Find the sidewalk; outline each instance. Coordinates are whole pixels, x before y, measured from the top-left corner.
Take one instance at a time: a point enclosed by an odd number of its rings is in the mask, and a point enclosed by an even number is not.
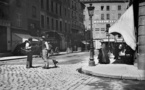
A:
[[[98,64],[95,66],[90,66],[86,65],[81,68],[81,70],[83,73],[95,76],[107,77],[112,78],[124,79],[139,80],[145,80],[145,71],[143,70],[138,70],[138,69],[137,67],[133,65],[121,64]]]
[[[27,58],[26,54],[25,56],[10,56],[0,57],[0,61],[11,60],[19,59],[23,59]],[[55,54],[53,55],[58,55],[71,54],[71,53],[63,52],[59,52],[59,54]],[[38,56],[39,55],[33,55],[34,58]],[[80,51],[74,51],[73,53],[76,53]]]

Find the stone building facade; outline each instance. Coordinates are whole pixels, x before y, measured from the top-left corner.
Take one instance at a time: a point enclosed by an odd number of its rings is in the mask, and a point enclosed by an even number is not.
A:
[[[61,49],[65,50],[68,44],[68,43],[73,41],[72,37],[76,34],[80,33],[80,35],[84,34],[82,33],[84,29],[83,18],[83,14],[84,4],[82,3],[78,0],[2,0],[2,2],[0,2],[0,13],[1,11],[0,20],[0,33],[1,31],[0,39],[2,43],[0,46],[0,53],[12,52],[14,50],[16,46],[31,37],[35,40],[39,37],[44,33],[48,33],[50,37],[49,37],[51,42],[53,43]],[[72,33],[75,32],[76,30],[76,33]]]
[[[83,19],[84,21],[83,15],[83,11],[84,7],[83,3],[82,3],[78,0],[40,0],[41,6],[40,4],[41,8],[40,17],[41,17],[40,22],[40,26],[42,31],[46,32],[50,38],[49,37],[50,41],[55,45],[53,46],[61,47],[59,48],[64,49],[68,46],[73,46],[74,40],[73,36],[74,37],[76,37],[78,34],[79,32],[81,35],[84,29],[84,28]]]
[[[94,7],[95,7],[93,19],[93,26],[92,24],[93,29],[93,33],[94,45],[96,49],[99,48],[100,48],[100,40],[104,39],[108,39],[107,32],[106,33],[107,28],[107,24],[111,25],[110,26],[114,24],[120,17],[125,11],[127,8],[128,3],[127,0],[81,0],[86,6],[85,11],[84,9],[84,14],[86,17],[85,16],[85,21],[84,23],[87,30],[91,29],[90,28],[90,21],[89,19],[87,7],[88,7],[91,2]],[[110,35],[110,40],[116,38],[112,35]]]
[[[145,9],[145,2],[144,0],[127,0],[128,1],[129,1],[130,5],[133,4],[134,18],[135,22],[134,20],[134,24],[136,31],[135,35],[136,33],[137,44],[135,58],[135,66],[137,66],[139,70],[145,70],[145,42],[144,44],[145,36],[145,11],[144,13]],[[110,2],[116,1],[120,1],[118,0],[104,0],[105,1],[112,1]],[[82,1],[89,2],[90,0],[80,0]],[[91,1],[95,2],[96,0],[91,0]],[[96,1],[100,1],[101,2],[102,0],[98,0]],[[122,0],[124,1],[126,1],[124,0]]]

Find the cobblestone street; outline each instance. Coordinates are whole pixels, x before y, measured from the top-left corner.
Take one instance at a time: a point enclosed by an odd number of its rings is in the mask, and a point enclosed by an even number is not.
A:
[[[132,89],[133,86],[139,83],[138,81],[133,82],[124,80],[125,81],[115,79],[105,78],[96,77],[83,74],[80,73],[76,70],[86,64],[83,62],[78,62],[80,63],[70,64],[59,64],[57,68],[53,68],[53,66],[52,64],[51,66],[52,68],[48,69],[44,69],[42,68],[42,64],[36,64],[35,63],[34,68],[26,69],[25,64],[23,65],[11,65],[13,64],[1,65],[0,68],[0,90],[145,90],[143,89]],[[126,86],[128,85],[134,85],[130,86]],[[75,57],[79,59],[77,56]],[[83,60],[83,55],[82,58]],[[141,88],[140,86],[139,88]],[[74,60],[74,57],[73,58]]]
[[[92,83],[97,81],[99,85],[99,82],[103,82],[101,79],[94,77],[78,73],[76,70],[80,67],[81,64],[76,64],[78,65],[62,65],[57,68],[53,68],[48,70],[49,69],[42,69],[41,67],[36,68],[26,69],[24,65],[5,65],[1,67],[0,84],[0,90],[82,90],[80,89],[84,90],[83,88],[85,88],[86,89],[88,87],[90,88],[90,86],[94,88],[95,85],[91,84]],[[99,90],[99,88],[105,88],[104,86],[104,84],[102,83],[97,87],[98,89],[96,90]],[[113,89],[114,88],[118,88],[117,90],[122,90],[120,86],[113,86]],[[106,88],[108,88],[107,90],[109,90],[109,89],[107,86]],[[111,88],[111,87],[110,87],[110,90],[113,90]],[[88,89],[91,90],[93,90],[92,89]],[[111,84],[113,85],[113,83]],[[117,89],[114,89],[115,90]]]

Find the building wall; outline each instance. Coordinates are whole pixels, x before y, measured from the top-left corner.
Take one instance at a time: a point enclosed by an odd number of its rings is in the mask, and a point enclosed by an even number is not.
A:
[[[11,28],[13,28],[12,32],[14,29],[27,30],[27,12],[26,8],[27,4],[25,0],[13,0],[9,2],[9,7],[10,11],[9,16],[10,14]]]
[[[14,38],[12,37],[14,33],[29,34],[33,36],[41,36],[42,33],[48,31],[54,31],[60,34],[61,38],[61,46],[64,50],[66,47],[67,42],[66,38],[70,36],[72,28],[74,28],[78,30],[79,31],[83,30],[83,22],[82,18],[83,14],[83,10],[82,8],[83,4],[78,1],[80,0],[7,0],[8,2],[8,8],[4,8],[2,9],[6,12],[4,13],[6,25],[4,25],[6,28],[7,32],[3,33],[7,35],[7,38],[5,42],[5,45],[7,49],[12,50]],[[2,19],[0,23],[3,23]],[[3,26],[3,24],[0,24],[0,26]],[[74,18],[71,18],[75,16],[75,20]],[[72,24],[76,24],[75,26]],[[11,24],[9,22],[10,20]],[[4,10],[7,9],[9,10]],[[73,11],[73,15],[72,13]],[[7,24],[8,22],[8,26]]]
[[[102,39],[104,38],[108,38],[106,31],[107,30],[106,27],[107,24],[110,24],[111,27],[120,17],[125,11],[127,7],[128,3],[129,2],[115,2],[115,0],[114,1],[113,3],[111,0],[104,0],[100,1],[98,0],[94,0],[92,3],[93,6],[95,7],[94,12],[94,16],[92,17],[93,21],[92,19],[93,35],[93,39],[96,40],[97,40],[96,42],[99,42],[97,41]],[[92,2],[88,0],[87,2],[84,2],[86,6],[85,11],[84,9],[85,21],[84,23],[87,30],[90,30],[90,23],[87,7],[89,7],[89,4]],[[112,35],[110,35],[110,38],[116,38]],[[122,8],[118,10],[118,7]],[[98,46],[98,44],[96,43],[95,44]],[[109,16],[106,15],[108,14]],[[98,1],[100,2],[97,2]]]
[[[32,36],[36,36],[39,37],[40,35],[41,30],[40,29],[40,4],[39,0],[28,0],[27,3],[26,10],[27,8],[27,22],[26,26],[27,24],[27,29]]]
[[[137,64],[138,68],[138,69],[143,70],[145,70],[145,41],[144,43],[145,37],[145,11],[144,13],[145,9],[145,1],[144,0],[140,0],[137,2],[138,1],[134,1],[135,5],[137,4],[135,3],[139,3],[138,7],[139,11],[138,16],[138,38],[137,36],[138,40],[138,53],[137,62],[138,66]]]
[[[11,44],[10,48],[12,52],[18,44],[21,44],[17,42],[19,42],[18,38],[19,38],[21,37],[14,38],[15,33],[27,35],[28,33],[28,35],[37,36],[37,30],[39,30],[40,24],[40,17],[39,0],[13,0],[9,1],[9,19],[11,23],[10,32]],[[35,11],[34,9],[35,7]]]
[[[83,4],[78,1],[80,0],[47,0],[49,1],[45,0],[40,0],[41,5],[40,20],[40,25],[42,32],[45,32],[54,31],[61,34],[61,40],[62,40],[61,44],[64,44],[60,46],[64,49],[68,46],[68,42],[71,42],[71,39],[74,34],[75,33],[71,33],[76,31],[74,30],[77,30],[77,32],[82,32],[83,28],[84,30],[83,19]]]
[[[112,25],[119,19],[119,15],[117,14],[120,14],[120,16],[123,14],[127,7],[127,4],[125,3],[111,3],[107,2],[109,3],[93,3],[94,8],[95,7],[93,19],[93,38],[96,39],[106,38],[106,31],[105,33],[106,29],[106,24],[108,24]],[[86,27],[89,29],[90,29],[90,22],[88,14],[88,12],[87,8],[86,8],[84,12],[85,16],[86,16],[85,18],[85,22],[84,22]],[[101,19],[101,14],[105,15],[104,16],[104,19],[105,20]],[[118,11],[118,6],[121,5],[121,10]],[[106,9],[106,8],[108,5],[110,9],[109,10],[108,12]],[[107,19],[107,14],[111,15],[110,16],[110,17],[111,18]],[[101,10],[101,6],[105,7],[103,8],[105,9]],[[87,7],[89,6],[89,4],[85,4],[86,6]]]
[[[9,10],[8,1],[6,0],[5,1],[1,1],[0,4],[0,42],[1,40],[0,49],[0,53],[5,53],[10,51],[10,39],[11,41],[10,36],[10,27],[9,14]]]

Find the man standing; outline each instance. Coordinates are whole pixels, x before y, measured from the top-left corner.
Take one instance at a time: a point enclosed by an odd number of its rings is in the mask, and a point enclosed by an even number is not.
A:
[[[49,41],[48,43],[45,36],[42,36],[42,59],[44,60],[45,64],[43,68],[48,69],[49,69],[49,63],[48,58],[49,58],[51,54],[50,55],[51,51],[51,47],[52,47]],[[55,66],[56,68],[57,66],[55,65],[59,62],[57,61],[53,59],[54,60],[52,60]]]
[[[27,55],[27,57],[26,68],[31,68],[32,66],[32,38],[29,38],[25,45],[25,51]]]
[[[49,69],[48,55],[48,51],[50,50],[49,46],[46,40],[46,37],[44,36],[42,36],[42,59],[44,60],[45,64],[43,68],[48,69]]]

